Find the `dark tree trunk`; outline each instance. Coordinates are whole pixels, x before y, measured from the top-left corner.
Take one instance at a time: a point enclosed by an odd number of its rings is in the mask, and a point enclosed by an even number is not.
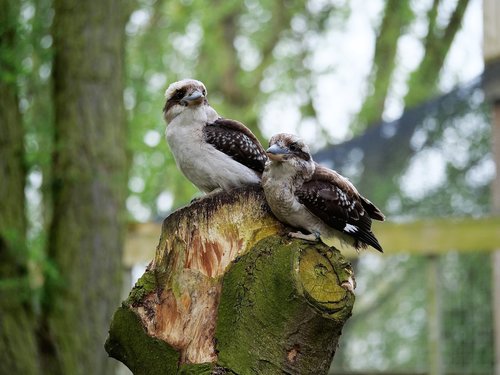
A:
[[[28,259],[26,241],[26,222],[24,198],[24,192],[26,173],[24,159],[23,127],[18,107],[17,80],[19,61],[16,55],[16,44],[19,40],[18,30],[19,5],[16,1],[0,0],[0,374],[38,374],[35,332],[35,321],[29,304]]]
[[[163,374],[326,374],[336,349],[343,325],[350,316],[354,301],[354,280],[350,266],[338,251],[323,244],[290,239],[286,234],[288,230],[271,215],[260,188],[243,188],[231,192],[208,196],[172,214],[164,221],[160,241],[153,261],[114,316],[105,350],[112,356],[123,362],[136,374],[158,375]]]
[[[44,338],[46,345],[45,372],[53,374],[110,374],[112,362],[107,359],[103,346],[112,313],[119,301],[121,286],[121,264],[124,228],[124,205],[127,171],[126,148],[126,128],[123,105],[124,59],[124,30],[126,15],[123,2],[118,0],[105,0],[94,2],[71,0],[54,0],[54,66],[55,136],[53,160],[53,219],[50,230],[48,254],[55,264],[59,273],[57,277],[48,280],[46,302],[44,309]]]

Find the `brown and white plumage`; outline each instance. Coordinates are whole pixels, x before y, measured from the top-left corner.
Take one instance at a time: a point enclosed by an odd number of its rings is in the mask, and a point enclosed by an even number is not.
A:
[[[354,186],[344,177],[334,171],[319,165],[313,161],[308,146],[300,139],[294,135],[281,133],[272,137],[267,152],[269,158],[262,177],[262,184],[267,201],[273,212],[277,218],[293,227],[308,231],[310,235],[305,235],[301,233],[290,233],[291,236],[311,240],[317,239],[321,236],[326,237],[336,237],[358,249],[365,248],[369,245],[382,252],[382,248],[371,230],[372,219],[379,220],[386,219],[381,211],[367,199],[360,195]]]
[[[217,113],[209,104],[207,98],[207,90],[202,82],[190,79],[186,79],[170,85],[165,94],[166,102],[163,112],[167,123],[166,134],[167,141],[174,156],[177,166],[190,181],[201,190],[207,193],[217,189],[227,190],[249,184],[259,184],[267,157],[265,151],[253,133],[240,122],[222,118]]]

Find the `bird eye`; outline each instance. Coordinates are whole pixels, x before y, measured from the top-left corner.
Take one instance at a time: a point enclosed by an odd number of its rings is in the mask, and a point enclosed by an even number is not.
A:
[[[299,151],[299,147],[298,147],[297,143],[292,143],[289,147],[290,151],[294,152]]]
[[[179,90],[177,91],[176,92],[174,96],[175,99],[182,99],[184,95],[184,92],[183,92]]]

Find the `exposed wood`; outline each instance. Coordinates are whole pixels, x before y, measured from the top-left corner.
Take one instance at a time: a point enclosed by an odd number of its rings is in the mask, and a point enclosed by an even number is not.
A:
[[[249,187],[226,193],[209,195],[171,214],[162,225],[161,236],[153,261],[114,316],[105,350],[112,356],[123,362],[135,373],[199,373],[219,368],[231,373],[246,374],[255,373],[326,374],[338,343],[342,327],[350,315],[354,301],[353,291],[355,284],[350,265],[338,251],[323,244],[289,239],[283,226],[270,212],[260,187]]]
[[[483,52],[485,63],[496,60],[500,58],[500,2],[497,0],[483,0]]]
[[[384,249],[384,254],[408,253],[417,254],[443,254],[450,250],[462,252],[491,251],[500,244],[500,217],[438,219],[403,223],[385,222],[381,223],[375,222],[373,228]],[[154,250],[158,242],[158,237],[161,232],[161,223],[134,223],[129,225],[125,249],[124,264],[129,268],[136,264],[152,261],[154,255]],[[349,248],[340,248],[346,257],[356,257],[357,253]]]

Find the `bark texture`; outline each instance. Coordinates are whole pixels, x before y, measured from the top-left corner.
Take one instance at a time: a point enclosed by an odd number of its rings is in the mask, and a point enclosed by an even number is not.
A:
[[[53,219],[50,230],[48,254],[55,264],[59,273],[58,278],[47,279],[42,339],[45,343],[44,352],[45,372],[53,374],[110,374],[113,363],[107,359],[102,347],[113,310],[118,303],[121,289],[121,266],[124,226],[123,210],[126,188],[127,161],[126,152],[126,124],[124,116],[123,98],[124,27],[126,20],[125,3],[115,0],[92,2],[72,0],[55,0],[54,5],[55,14],[53,27],[54,45],[54,65],[55,137],[53,161]]]
[[[349,264],[337,250],[320,243],[311,243],[288,238],[287,229],[271,215],[260,188],[252,187],[205,197],[175,212],[165,219],[155,258],[113,317],[106,349],[111,356],[123,362],[136,374],[206,374],[225,373],[248,374],[326,374],[337,346],[342,327],[350,315],[354,301],[354,278]]]

